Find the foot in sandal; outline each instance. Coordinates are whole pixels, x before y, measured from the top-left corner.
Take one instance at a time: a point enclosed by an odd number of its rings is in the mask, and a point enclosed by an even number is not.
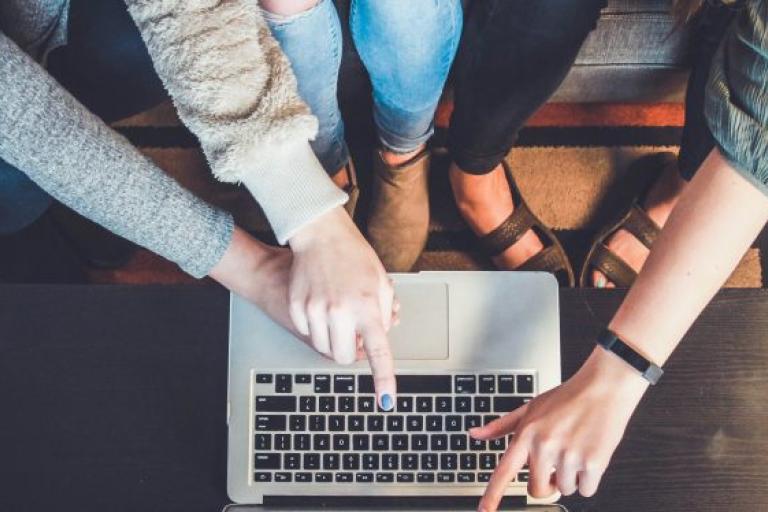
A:
[[[676,158],[671,154],[660,154],[662,167],[657,178],[643,198],[639,202],[647,217],[655,223],[658,228],[663,227],[677,202],[687,182],[680,175],[677,167]],[[640,271],[651,250],[636,236],[626,229],[622,228],[607,237],[603,244],[617,257],[625,263],[636,273]],[[601,270],[594,269],[591,273],[591,282],[594,287],[601,288],[612,288],[616,286]]]
[[[509,270],[524,270],[547,271],[554,273],[561,279],[561,284],[568,286],[573,285],[573,272],[564,251],[552,232],[530,211],[521,197],[508,166],[504,162],[487,174],[477,175],[464,172],[453,162],[449,168],[449,177],[458,208],[462,216],[479,239],[480,245],[498,268]]]

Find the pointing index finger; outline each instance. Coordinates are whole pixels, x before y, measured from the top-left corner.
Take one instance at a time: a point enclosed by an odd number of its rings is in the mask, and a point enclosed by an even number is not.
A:
[[[373,322],[362,327],[361,334],[365,351],[371,367],[374,384],[379,404],[385,410],[393,409],[396,393],[396,383],[394,369],[394,363],[388,340],[383,325],[379,322]]]

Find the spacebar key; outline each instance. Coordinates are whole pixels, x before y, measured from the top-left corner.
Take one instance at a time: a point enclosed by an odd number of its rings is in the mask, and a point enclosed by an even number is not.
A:
[[[396,375],[398,394],[419,394],[452,393],[452,379],[450,375]],[[358,388],[359,393],[374,393],[373,381],[371,375],[359,375]]]

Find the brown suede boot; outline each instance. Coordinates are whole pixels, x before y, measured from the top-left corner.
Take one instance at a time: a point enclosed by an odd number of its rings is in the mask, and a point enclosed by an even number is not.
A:
[[[368,224],[368,233],[370,242],[387,270],[393,272],[407,272],[412,268],[426,245],[429,222],[428,173],[430,162],[430,153],[426,148],[406,163],[395,166],[391,166],[384,162],[380,151],[376,151],[373,167],[374,171],[372,194],[372,202]]]

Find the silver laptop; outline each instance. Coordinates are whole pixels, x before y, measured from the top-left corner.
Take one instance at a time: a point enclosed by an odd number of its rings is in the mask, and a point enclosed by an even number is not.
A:
[[[256,510],[307,510],[322,504],[327,510],[352,504],[354,509],[419,508],[425,499],[433,506],[447,500],[446,510],[475,506],[506,446],[506,438],[487,443],[471,439],[466,429],[488,422],[560,383],[560,359],[558,286],[551,274],[514,272],[426,272],[392,275],[401,307],[401,323],[389,333],[396,364],[398,391],[394,411],[384,412],[377,408],[367,361],[341,367],[322,357],[274,323],[257,308],[234,294],[231,299],[228,401],[228,495],[235,504]],[[553,503],[559,496],[538,501],[526,496],[528,473],[524,469],[507,488],[512,509],[524,509],[530,505]]]

